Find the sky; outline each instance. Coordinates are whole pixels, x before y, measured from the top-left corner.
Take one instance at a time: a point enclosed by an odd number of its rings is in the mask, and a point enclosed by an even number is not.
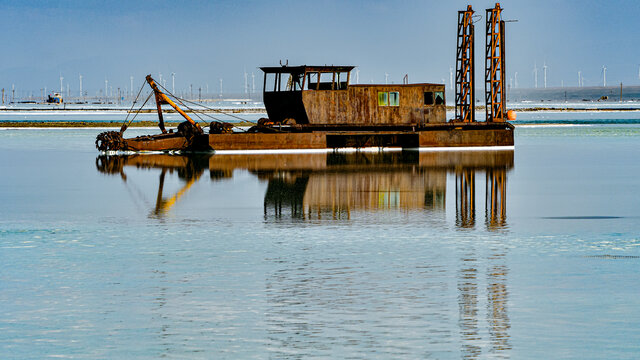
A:
[[[170,87],[170,73],[175,73],[176,91],[184,91],[191,86],[218,94],[222,78],[224,93],[244,92],[244,73],[254,74],[257,92],[262,90],[261,66],[272,66],[287,62],[291,65],[358,65],[360,83],[384,83],[387,72],[389,82],[401,83],[406,73],[410,82],[449,83],[450,67],[455,67],[457,12],[470,4],[481,18],[476,25],[476,83],[481,88],[484,62],[484,10],[495,5],[492,1],[373,0],[209,1],[164,0],[144,1],[118,0],[102,1],[94,0],[20,1],[0,0],[0,43],[3,49],[0,64],[0,88],[39,93],[45,86],[49,92],[60,87],[60,75],[73,94],[79,90],[79,75],[83,75],[83,87],[90,96],[104,89],[106,79],[111,87],[129,88],[131,75],[137,90],[147,74],[166,79]],[[581,70],[585,86],[602,85],[602,67],[607,66],[607,84],[639,85],[640,37],[637,33],[640,15],[640,1],[634,0],[555,0],[502,0],[503,19],[518,21],[507,23],[507,78],[517,77],[519,88],[533,87],[533,64],[539,68],[539,87],[543,86],[543,64],[547,65],[548,87],[575,86]]]

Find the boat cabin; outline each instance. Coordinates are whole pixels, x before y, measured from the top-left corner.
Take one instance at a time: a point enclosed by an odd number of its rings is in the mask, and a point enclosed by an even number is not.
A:
[[[275,123],[310,125],[388,126],[397,125],[408,125],[419,126],[427,124],[442,123],[446,122],[445,88],[444,84],[406,84],[354,85],[350,83],[350,76],[353,66],[302,66],[261,67],[264,74],[263,100],[270,120]]]

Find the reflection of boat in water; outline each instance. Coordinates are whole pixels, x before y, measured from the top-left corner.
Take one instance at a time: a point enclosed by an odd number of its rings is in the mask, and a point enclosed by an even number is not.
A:
[[[232,178],[246,179],[247,174],[268,183],[262,197],[254,200],[264,207],[264,221],[268,224],[317,223],[319,218],[332,223],[358,221],[364,216],[379,214],[374,220],[374,232],[379,221],[397,221],[400,217],[386,216],[407,212],[427,214],[411,224],[421,224],[425,228],[434,226],[437,239],[446,211],[455,209],[455,227],[463,229],[476,226],[476,197],[481,197],[483,178],[486,189],[485,226],[489,231],[506,227],[506,178],[514,163],[514,151],[475,151],[471,152],[394,152],[369,153],[287,154],[257,156],[239,155],[177,155],[159,154],[97,157],[97,167],[100,172],[122,176],[122,180],[135,179],[133,172],[152,172],[160,175],[155,206],[150,205],[150,216],[162,219],[181,198],[186,206],[192,198],[182,197],[197,182],[207,181],[226,186]],[[482,345],[491,348],[492,354],[504,353],[509,349],[508,274],[506,246],[499,241],[504,236],[498,236],[489,241],[462,241],[459,252],[448,246],[447,260],[439,264],[425,263],[430,257],[402,259],[419,262],[414,271],[401,274],[417,282],[415,287],[397,279],[384,283],[384,291],[409,291],[414,308],[429,309],[428,314],[412,311],[408,316],[422,318],[422,327],[413,327],[422,335],[455,307],[459,308],[460,351],[470,358],[482,353]],[[309,262],[306,256],[284,251],[281,256],[270,256],[275,268],[266,279],[268,307],[266,314],[269,325],[275,329],[273,339],[285,339],[284,344],[294,343],[290,339],[300,335],[298,324],[316,324],[318,313],[329,313],[336,303],[349,304],[360,296],[371,297],[369,282],[381,278],[365,264],[347,258],[352,268],[335,267],[332,258],[320,265]],[[397,302],[378,308],[391,323],[398,323]],[[381,269],[394,277],[408,268]],[[445,270],[457,266],[457,284],[451,284],[450,277],[456,270]],[[177,178],[181,185],[168,193],[171,181]],[[217,188],[204,203],[218,201]],[[207,212],[206,207],[184,209],[192,217],[194,209]],[[394,242],[390,239],[389,243],[399,248],[407,246],[403,241]],[[436,326],[449,343],[451,334]],[[421,245],[428,248],[434,243],[425,240]],[[299,311],[301,307],[319,310],[307,312]],[[342,275],[324,271],[328,267]],[[335,234],[339,234],[345,227],[338,227]],[[417,289],[424,295],[415,296]],[[399,296],[402,302],[409,297]],[[482,318],[486,307],[486,321]],[[336,256],[328,252],[327,258]]]
[[[110,156],[98,156],[97,169],[103,173],[120,174],[126,182],[125,167],[143,169],[159,169],[160,181],[154,214],[159,216],[167,212],[197,180],[208,170],[212,182],[233,177],[236,170],[245,170],[268,183],[263,201],[265,216],[270,219],[294,218],[299,219],[351,219],[354,212],[423,210],[444,211],[446,206],[448,174],[456,177],[456,206],[457,224],[461,227],[472,227],[475,223],[475,178],[477,173],[482,172],[486,174],[487,200],[487,226],[500,227],[506,225],[506,174],[513,166],[513,151],[461,151],[457,152],[366,152],[315,154],[278,154],[258,156],[246,155],[212,155],[206,154],[176,155],[162,154]],[[184,183],[181,189],[166,199],[163,194],[165,176],[175,171]]]
[[[106,174],[116,175],[120,175],[123,181],[127,182],[127,177],[124,171],[124,166],[134,167],[138,169],[158,169],[160,173],[159,183],[155,207],[151,214],[155,216],[161,216],[167,213],[171,208],[202,175],[208,166],[207,162],[209,155],[199,156],[195,155],[187,156],[175,156],[164,154],[149,154],[145,155],[115,156],[99,156],[96,160],[96,166],[99,171]],[[178,177],[185,182],[181,189],[171,196],[166,199],[163,195],[164,185],[166,174],[176,172]]]

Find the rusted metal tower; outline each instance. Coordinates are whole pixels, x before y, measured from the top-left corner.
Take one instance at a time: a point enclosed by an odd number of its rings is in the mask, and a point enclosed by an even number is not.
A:
[[[474,62],[474,33],[473,16],[474,12],[470,4],[468,5],[467,10],[458,12],[458,25],[457,46],[456,69],[455,102],[455,117],[456,121],[467,122],[471,122],[475,121]]]
[[[504,122],[506,117],[506,95],[504,86],[505,72],[505,22],[501,20],[501,15],[502,9],[499,3],[496,3],[495,8],[486,10],[486,49],[485,74],[486,122]]]

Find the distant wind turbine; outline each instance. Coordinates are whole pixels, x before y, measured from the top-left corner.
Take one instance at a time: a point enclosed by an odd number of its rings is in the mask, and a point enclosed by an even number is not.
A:
[[[452,90],[454,89],[453,78],[453,69],[451,65],[450,68],[450,89]]]
[[[548,66],[547,68],[546,61],[543,66],[544,78],[544,87],[546,90],[547,86],[547,72]]]
[[[578,87],[582,87],[581,78],[581,71],[578,71]]]
[[[602,68],[603,78],[603,87],[606,87],[606,73],[607,69],[605,65],[604,64]]]
[[[244,73],[244,91],[245,95],[247,95],[249,91],[248,78],[248,74],[245,68]]]
[[[534,77],[534,88],[538,88],[538,71],[537,64],[538,63],[534,62],[534,67],[533,71]]]
[[[251,77],[252,81],[252,94],[255,94],[256,91],[255,86],[255,75],[252,71]]]

